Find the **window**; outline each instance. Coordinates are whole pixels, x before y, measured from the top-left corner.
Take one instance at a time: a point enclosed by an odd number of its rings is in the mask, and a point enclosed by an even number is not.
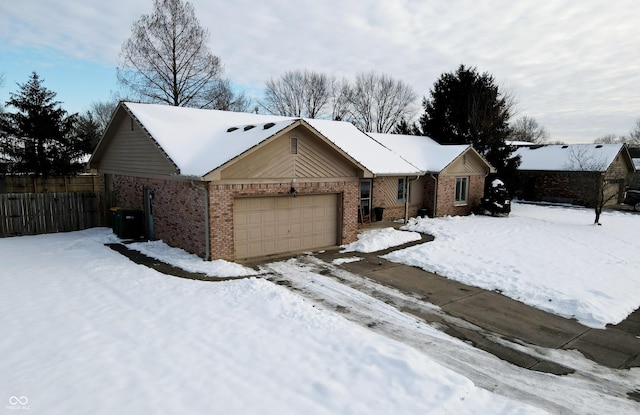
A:
[[[295,137],[291,137],[290,142],[290,154],[298,154],[298,139]]]
[[[455,198],[455,205],[463,205],[467,204],[468,192],[468,177],[456,177]]]
[[[406,194],[406,182],[405,178],[399,178],[398,180],[397,195],[397,199],[398,203],[403,203],[405,202]]]
[[[367,179],[368,180],[361,180],[360,185],[360,203],[361,213],[365,215],[369,214],[371,206],[371,199],[372,181]]]

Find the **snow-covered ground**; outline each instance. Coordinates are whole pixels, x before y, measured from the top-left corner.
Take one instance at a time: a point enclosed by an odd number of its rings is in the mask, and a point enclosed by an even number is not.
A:
[[[603,328],[607,324],[617,324],[640,306],[640,215],[606,210],[601,219],[602,226],[593,225],[594,211],[589,209],[530,205],[514,203],[509,218],[480,216],[452,217],[435,219],[411,219],[405,229],[432,234],[435,241],[387,254],[385,259],[415,266],[464,283],[490,290],[496,290],[510,297],[546,311],[577,320],[590,327]]]
[[[311,414],[538,413],[537,409],[479,388],[468,379],[439,364],[410,346],[377,334],[317,306],[285,288],[258,277],[226,282],[188,280],[170,277],[134,263],[103,245],[114,239],[105,228],[79,232],[0,239],[0,328],[0,397],[5,403],[0,409],[13,413],[24,409],[35,414],[195,414]]]
[[[639,370],[621,371],[599,367],[576,352],[528,348],[525,352],[577,368],[575,374],[560,377],[515,367],[452,337],[366,293],[386,290],[331,264],[325,264],[311,256],[269,264],[263,268],[264,276],[288,279],[296,292],[259,277],[233,281],[194,281],[170,277],[136,264],[103,245],[116,240],[107,228],[79,232],[0,239],[0,328],[0,399],[5,399],[4,411],[14,413],[26,398],[30,413],[134,413],[242,413],[315,414],[536,413],[543,409],[553,413],[638,413],[640,405],[625,396],[640,384]],[[593,316],[602,316],[601,304],[620,295],[629,309],[632,295],[615,291],[611,269],[630,279],[626,289],[638,293],[639,261],[623,247],[633,229],[637,229],[640,216],[606,213],[601,227],[592,226],[592,212],[573,209],[516,205],[510,218],[475,217],[420,220],[409,224],[412,230],[428,230],[437,240],[399,252],[394,260],[408,261],[423,255],[436,264],[454,263],[469,280],[468,260],[479,275],[478,286],[491,275],[504,276],[505,283],[492,288],[507,292],[511,286],[523,297],[542,290],[554,302],[569,297],[576,311],[594,306]],[[251,270],[225,262],[208,263],[156,242],[136,245],[139,250],[179,266],[214,276],[250,274]],[[406,241],[395,232],[363,234],[359,244],[344,248],[357,251],[374,245],[380,249]],[[557,280],[526,271],[553,269]],[[575,273],[566,271],[576,266],[569,256],[588,261]],[[351,311],[345,314],[330,311],[329,301]],[[604,260],[603,274],[590,269]],[[374,330],[367,329],[367,318],[378,323]],[[600,325],[609,315],[588,320]],[[323,275],[328,266],[339,279]],[[364,285],[357,291],[346,283]],[[404,294],[386,291],[398,299]],[[554,288],[559,279],[563,292]],[[358,260],[357,254],[345,261]],[[428,250],[433,245],[438,255]]]

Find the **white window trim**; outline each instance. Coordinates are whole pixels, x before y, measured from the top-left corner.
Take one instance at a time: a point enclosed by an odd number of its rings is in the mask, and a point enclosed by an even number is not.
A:
[[[468,205],[469,193],[469,183],[470,181],[468,176],[464,176],[466,177],[456,177],[456,181],[454,189],[454,202],[455,206],[463,206]],[[465,194],[464,193],[464,198],[459,200],[457,199],[458,193],[458,181],[460,180],[464,180],[465,184],[464,190]]]
[[[407,181],[406,177],[400,177],[402,178],[398,178],[397,186],[397,190],[400,190],[400,182],[402,179],[402,198],[397,198],[397,203],[400,204],[404,204],[406,200],[407,194]]]

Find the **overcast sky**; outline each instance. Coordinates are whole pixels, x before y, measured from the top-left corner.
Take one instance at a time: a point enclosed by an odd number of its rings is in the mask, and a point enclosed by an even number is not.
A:
[[[511,91],[517,100],[518,116],[526,115],[534,118],[548,130],[552,139],[570,142],[588,142],[607,134],[626,135],[640,116],[640,0],[491,0],[296,0],[191,0],[201,24],[210,31],[210,50],[224,62],[226,76],[237,86],[259,100],[266,80],[292,69],[311,69],[350,79],[358,72],[374,70],[389,74],[410,84],[420,97],[426,96],[441,73],[454,71],[462,63],[492,74],[500,86]],[[56,92],[65,109],[71,112],[86,111],[92,102],[107,100],[117,90],[116,67],[120,47],[129,36],[132,23],[142,15],[152,11],[152,0],[5,0],[0,3],[0,74],[4,74],[4,85],[0,90],[0,103],[35,71],[45,80],[45,86]],[[416,101],[416,116],[423,111]]]

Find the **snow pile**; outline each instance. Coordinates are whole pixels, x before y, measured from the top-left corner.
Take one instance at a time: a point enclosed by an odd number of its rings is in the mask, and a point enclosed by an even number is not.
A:
[[[358,234],[358,241],[342,246],[343,250],[339,252],[358,252],[367,253],[374,252],[411,242],[421,240],[421,235],[416,232],[399,231],[393,228],[384,228],[380,229],[365,231]]]
[[[384,259],[412,265],[467,284],[501,292],[505,295],[546,311],[570,318],[574,317],[587,327],[604,328],[606,324],[617,324],[640,306],[640,239],[638,235],[640,216],[618,212],[605,212],[601,220],[603,226],[593,226],[594,212],[588,209],[582,209],[514,204],[510,218],[499,218],[476,216],[411,220],[405,228],[435,236],[435,241],[387,254]]]
[[[333,313],[318,308],[283,287],[258,278],[222,282],[186,280],[167,276],[133,262],[102,245],[112,238],[108,229],[95,229],[79,232],[0,239],[0,324],[4,330],[0,343],[0,388],[9,396],[27,397],[33,413],[98,414],[213,414],[280,414],[393,413],[404,414],[449,413],[466,414],[535,413],[539,411],[474,386],[470,380],[447,369],[411,347],[376,334]]]
[[[222,260],[205,261],[201,258],[194,254],[189,253],[179,248],[171,247],[161,241],[150,241],[144,242],[128,244],[127,247],[148,256],[162,261],[190,272],[201,273],[214,277],[238,277],[255,275],[259,272],[235,263]]]
[[[341,265],[343,264],[357,262],[362,260],[364,258],[358,257],[350,257],[346,258],[338,258],[333,260],[332,263],[332,264],[337,265]]]

